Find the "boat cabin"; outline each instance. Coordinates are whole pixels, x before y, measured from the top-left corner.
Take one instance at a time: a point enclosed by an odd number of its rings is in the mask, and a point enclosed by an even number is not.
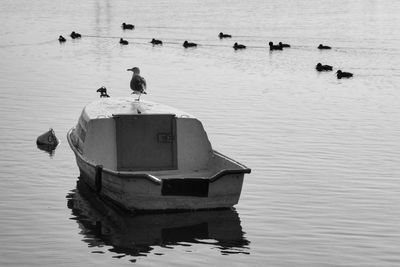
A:
[[[123,98],[103,98],[88,105],[83,109],[77,125],[71,136],[73,143],[85,159],[90,159],[95,166],[101,164],[105,168],[117,171],[149,171],[178,170],[182,171],[207,169],[209,162],[213,155],[213,151],[204,129],[200,121],[192,116],[177,109],[160,104]]]

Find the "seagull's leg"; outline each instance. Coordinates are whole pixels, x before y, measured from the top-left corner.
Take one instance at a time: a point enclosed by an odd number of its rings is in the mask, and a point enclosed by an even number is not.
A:
[[[140,94],[139,92],[139,96],[137,100],[140,101],[141,92]]]

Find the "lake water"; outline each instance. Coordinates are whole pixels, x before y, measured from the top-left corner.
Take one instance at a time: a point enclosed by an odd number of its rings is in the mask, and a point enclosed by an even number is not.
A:
[[[312,0],[274,1],[265,0],[235,1],[197,0],[111,1],[51,1],[1,0],[0,5],[0,86],[0,266],[120,266],[136,264],[144,266],[400,266],[400,34],[400,2],[395,0],[316,1]],[[131,76],[125,69],[139,66],[148,84],[148,94],[143,99],[173,106],[195,115],[202,121],[214,148],[251,168],[253,173],[246,175],[240,201],[234,210],[162,215],[128,216],[109,208],[77,186],[79,172],[66,139],[66,132],[76,124],[83,106],[98,98],[97,87],[106,86],[111,97],[130,96],[129,83]],[[36,147],[36,137],[52,127],[62,142],[51,156]],[[338,80],[333,72],[317,73],[314,66],[319,62],[354,73],[354,78]],[[269,41],[291,43],[291,48],[271,52],[266,48]],[[183,40],[200,43],[196,49],[183,49]],[[132,31],[122,31],[121,22],[133,23],[137,28]],[[154,47],[148,43],[153,38],[164,40],[164,46]],[[248,45],[245,51],[233,51],[233,42]],[[82,40],[72,40],[68,35],[73,31],[82,33]],[[234,38],[221,40],[217,36],[220,31],[232,34]],[[321,43],[332,46],[332,50],[324,51],[315,48]],[[121,36],[131,43],[122,47],[118,42]],[[57,41],[59,34],[68,39],[63,45]]]

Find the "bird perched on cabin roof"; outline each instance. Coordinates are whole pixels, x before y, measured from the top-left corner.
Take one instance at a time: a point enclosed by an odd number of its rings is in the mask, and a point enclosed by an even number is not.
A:
[[[97,89],[96,93],[97,92],[101,93],[100,94],[100,98],[105,97],[111,97],[107,94],[107,90],[106,87],[102,86],[101,88]]]
[[[134,67],[130,69],[127,69],[127,71],[132,71],[133,73],[132,78],[130,83],[130,87],[132,90],[133,91],[132,94],[139,94],[138,100],[139,102],[141,94],[147,94],[146,91],[146,83],[145,79],[141,76],[140,75],[140,70],[138,67]]]

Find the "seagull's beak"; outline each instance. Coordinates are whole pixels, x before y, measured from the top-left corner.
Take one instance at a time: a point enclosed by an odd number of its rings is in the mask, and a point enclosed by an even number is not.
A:
[[[127,71],[132,71],[132,69],[127,69]]]

